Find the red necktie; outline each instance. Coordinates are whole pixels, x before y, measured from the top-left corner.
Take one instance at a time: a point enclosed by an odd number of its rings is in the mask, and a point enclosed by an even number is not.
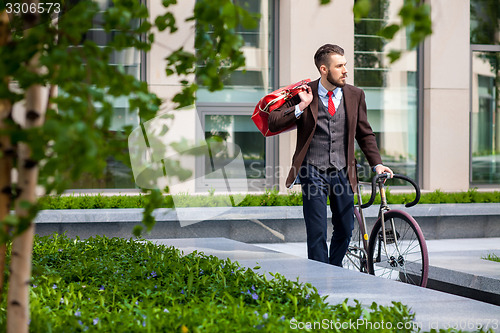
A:
[[[328,94],[329,99],[328,100],[328,112],[329,112],[332,117],[335,113],[336,112],[334,103],[332,98],[333,92],[334,91],[328,91],[327,96]]]

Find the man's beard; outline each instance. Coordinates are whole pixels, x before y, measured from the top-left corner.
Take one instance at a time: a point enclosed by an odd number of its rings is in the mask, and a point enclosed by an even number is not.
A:
[[[337,80],[334,79],[332,75],[331,71],[329,71],[326,78],[327,78],[328,82],[333,85],[337,87],[344,87],[345,85],[345,81]]]

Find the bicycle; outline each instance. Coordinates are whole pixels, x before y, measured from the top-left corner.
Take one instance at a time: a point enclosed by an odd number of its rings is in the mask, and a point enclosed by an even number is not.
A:
[[[423,287],[427,284],[429,264],[426,242],[420,227],[412,216],[401,210],[391,210],[387,203],[385,187],[385,180],[391,176],[387,174],[380,174],[373,177],[371,185],[372,191],[369,202],[363,204],[361,198],[361,183],[358,187],[357,195],[358,203],[354,210],[354,227],[351,240],[343,262],[344,267],[366,273]],[[376,194],[378,185],[381,198],[378,217],[368,238],[367,229],[363,210],[373,204]],[[420,190],[418,186],[412,179],[395,173],[393,177],[407,181],[415,188],[416,196],[413,201],[404,206],[411,207],[417,204],[420,199]]]

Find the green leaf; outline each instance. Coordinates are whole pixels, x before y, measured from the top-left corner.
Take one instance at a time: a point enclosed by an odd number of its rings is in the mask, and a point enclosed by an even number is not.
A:
[[[383,28],[383,29],[377,32],[377,36],[378,35],[385,38],[390,40],[393,39],[395,34],[399,31],[400,27],[400,26],[396,24],[392,24]]]
[[[13,227],[17,226],[19,223],[19,219],[14,215],[8,215],[3,219],[2,224]]]
[[[169,28],[171,34],[178,30],[177,29],[175,18],[173,14],[174,13],[168,12],[162,16],[158,16],[155,20],[155,24],[157,27],[159,31],[163,31],[168,28]]]
[[[360,19],[367,16],[370,11],[372,4],[370,0],[359,0],[357,1],[356,1],[353,7],[353,11],[356,23],[359,23]]]
[[[401,56],[402,51],[396,50],[391,50],[388,54],[387,56],[389,59],[391,63],[393,63],[398,60]]]
[[[139,225],[135,225],[137,226],[134,226],[132,233],[135,237],[140,238],[143,230],[143,226]]]
[[[238,14],[237,10],[234,5],[230,2],[226,2],[223,6],[221,10],[221,22],[224,22],[226,29],[234,29],[237,25]]]

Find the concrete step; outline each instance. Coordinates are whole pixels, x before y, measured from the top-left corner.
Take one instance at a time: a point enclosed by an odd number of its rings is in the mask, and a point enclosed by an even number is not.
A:
[[[470,239],[429,241],[430,246],[434,247],[430,253],[430,265],[428,287],[432,289],[446,292],[486,302],[493,304],[500,305],[500,263],[482,259],[492,254],[500,255],[500,238],[489,238],[485,239]]]
[[[427,240],[430,264],[428,288],[493,304],[500,305],[500,263],[482,259],[489,254],[495,254],[500,256],[500,238],[490,238],[472,239]],[[307,247],[305,242],[279,244],[274,243],[260,244],[254,244],[257,246],[307,259]]]
[[[167,209],[159,209],[155,211],[157,223],[153,230],[147,237],[152,238],[175,238],[222,237],[248,243],[268,243],[301,242],[305,241],[305,228],[301,206],[289,207],[279,206],[277,207],[210,207]],[[405,210],[415,218],[421,227],[427,240],[438,239],[500,237],[500,204],[446,204],[426,205],[422,204],[408,209],[394,204],[391,208]],[[42,235],[48,235],[54,232],[66,232],[68,236],[86,238],[99,234],[114,237],[131,237],[134,226],[140,224],[142,219],[142,209],[90,209],[86,210],[53,210],[41,211],[36,219],[36,232]],[[377,207],[372,206],[364,211],[369,229],[375,221],[377,216]]]

